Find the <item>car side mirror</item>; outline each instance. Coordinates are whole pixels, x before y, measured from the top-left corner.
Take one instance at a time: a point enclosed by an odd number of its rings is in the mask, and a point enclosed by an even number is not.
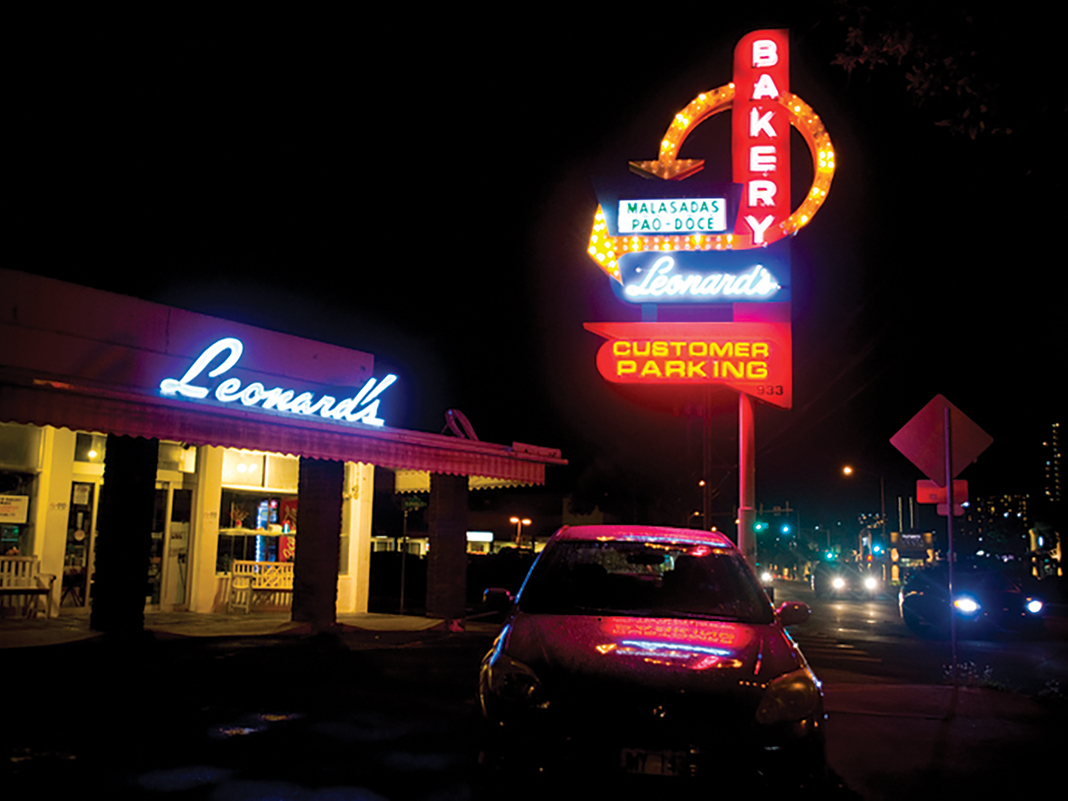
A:
[[[495,611],[503,611],[509,608],[514,602],[514,597],[510,591],[504,588],[486,588],[483,593],[483,603]]]
[[[784,602],[776,609],[775,613],[783,627],[799,624],[806,623],[809,619],[811,615],[811,609],[806,603],[800,602]]]

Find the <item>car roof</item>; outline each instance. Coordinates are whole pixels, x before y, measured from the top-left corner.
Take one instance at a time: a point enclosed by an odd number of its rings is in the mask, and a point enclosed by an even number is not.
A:
[[[680,542],[691,544],[704,544],[735,549],[734,543],[722,533],[692,529],[638,525],[583,525],[581,526],[564,526],[554,534],[552,541],[657,541]]]

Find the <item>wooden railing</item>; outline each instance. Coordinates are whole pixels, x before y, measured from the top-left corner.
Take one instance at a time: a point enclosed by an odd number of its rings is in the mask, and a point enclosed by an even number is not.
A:
[[[291,605],[293,586],[293,563],[281,562],[265,562],[234,560],[231,566],[230,590],[226,611],[232,611],[235,607],[243,608],[247,614],[253,608],[286,608]]]
[[[37,612],[37,600],[43,596],[46,600],[46,616],[51,617],[52,597],[52,590],[56,575],[40,574],[40,562],[36,556],[0,556],[0,605],[7,608],[15,607],[14,598],[21,598],[22,613],[28,617]]]

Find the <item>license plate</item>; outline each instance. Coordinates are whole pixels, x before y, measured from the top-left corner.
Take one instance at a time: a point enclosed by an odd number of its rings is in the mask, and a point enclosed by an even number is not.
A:
[[[621,753],[621,768],[627,773],[650,775],[681,776],[688,774],[688,753],[684,751],[655,751],[624,748]]]

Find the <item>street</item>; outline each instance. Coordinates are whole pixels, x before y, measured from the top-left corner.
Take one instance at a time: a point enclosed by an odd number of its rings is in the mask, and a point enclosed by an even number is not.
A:
[[[791,634],[799,644],[807,659],[824,682],[877,680],[914,684],[941,684],[952,660],[949,640],[918,637],[907,629],[901,620],[895,597],[888,596],[875,600],[817,600],[805,584],[784,581],[776,589],[776,601],[795,600],[808,603],[814,612],[808,624],[791,628]],[[989,639],[960,639],[957,645],[958,665],[965,665],[964,676],[984,685],[998,687],[1033,696],[1053,688],[1051,682],[1059,682],[1062,689],[1068,686],[1068,639],[1064,617],[1049,616],[1042,634],[1026,635],[1003,632]]]
[[[479,660],[492,641],[492,629],[454,633],[443,631],[372,631],[347,627],[334,635],[180,636],[158,629],[133,642],[99,637],[53,645],[3,649],[2,656],[8,682],[0,750],[4,757],[0,785],[13,796],[58,797],[90,788],[106,798],[237,799],[467,799],[478,796],[478,758],[481,730],[475,692]],[[900,622],[893,601],[817,601],[803,584],[777,586],[777,601],[802,600],[813,605],[812,619],[790,630],[824,684],[830,716],[827,733],[833,783],[828,798],[894,798],[907,785],[917,797],[963,774],[979,785],[1012,775],[1021,753],[1048,742],[1046,724],[1020,727],[1009,720],[1015,711],[997,712],[998,727],[978,748],[965,739],[948,741],[950,768],[942,765],[942,784],[922,767],[930,765],[930,742],[944,743],[946,723],[923,686],[940,689],[949,657],[948,642],[915,638]],[[960,642],[960,662],[975,661],[975,684],[1036,694],[1065,679],[1068,647],[1061,618],[1056,618],[1041,637]],[[887,703],[886,687],[901,687],[890,714],[875,708],[854,710]],[[1019,694],[997,692],[993,697],[1014,705]],[[968,753],[981,757],[981,770],[969,763]],[[62,692],[36,692],[35,687],[63,687]],[[962,712],[976,697],[962,698]],[[887,790],[869,792],[880,781]],[[959,724],[971,732],[970,718]],[[901,750],[907,741],[916,753]]]

